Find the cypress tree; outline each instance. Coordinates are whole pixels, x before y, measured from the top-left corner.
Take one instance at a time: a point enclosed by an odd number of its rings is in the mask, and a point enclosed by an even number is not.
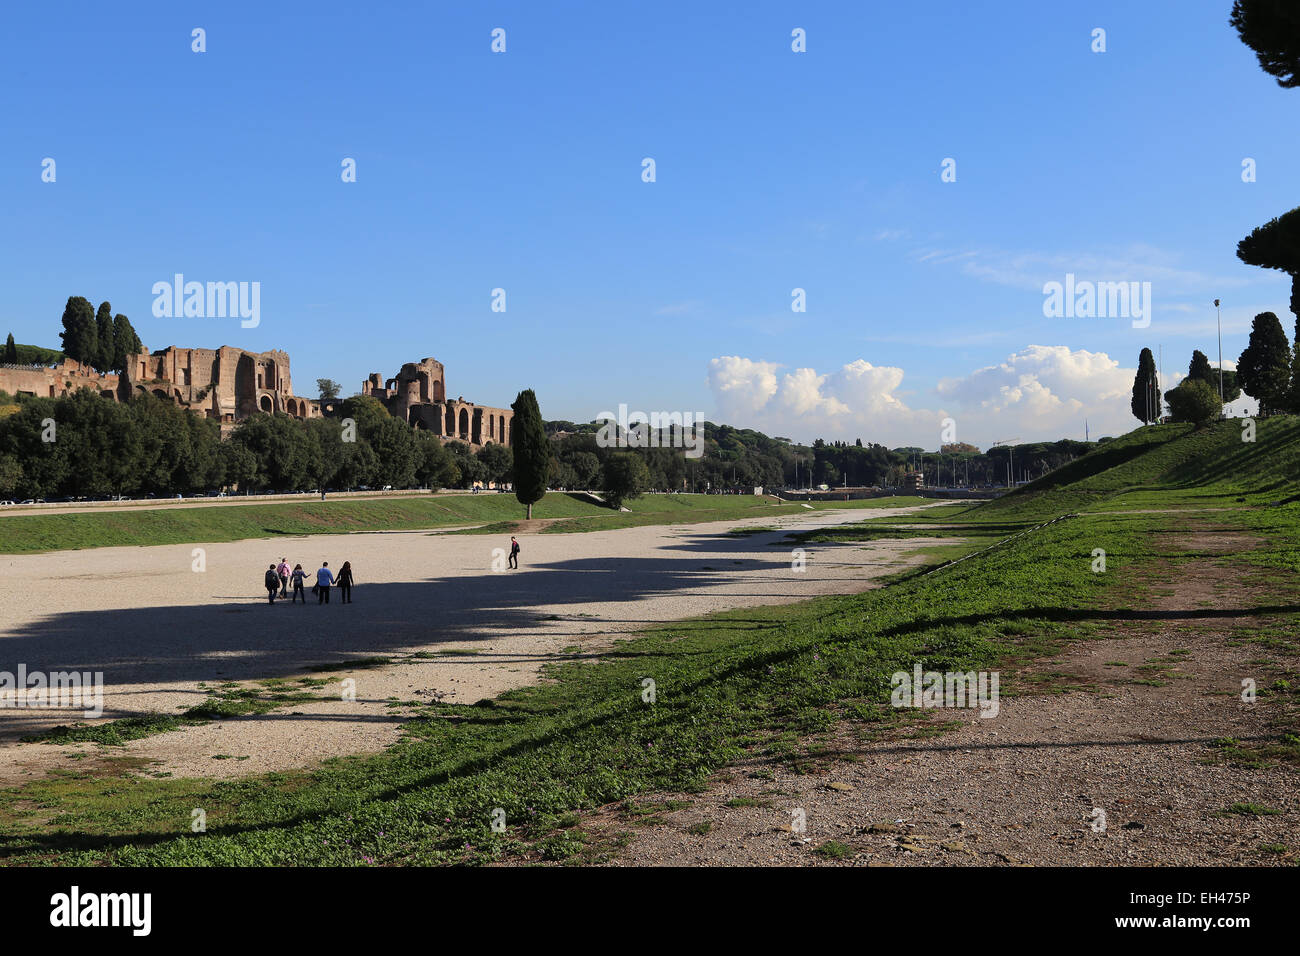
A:
[[[113,337],[114,351],[111,370],[123,374],[126,369],[127,357],[144,351],[143,344],[126,316],[118,313],[113,319]]]
[[[527,507],[527,518],[532,519],[532,506],[543,498],[548,484],[551,459],[551,450],[535,395],[531,388],[520,392],[511,406],[514,416],[511,426],[511,443],[514,454],[514,485],[517,499]]]
[[[98,359],[98,338],[95,311],[89,300],[79,296],[71,296],[67,301],[62,319],[63,330],[60,334],[65,356],[86,364],[94,365]]]
[[[112,367],[114,358],[114,332],[112,308],[109,302],[105,301],[100,304],[96,316],[97,347],[95,360],[92,364],[101,372],[106,372]]]
[[[1291,365],[1291,373],[1288,400],[1287,404],[1290,411],[1300,414],[1300,318],[1297,318]]]
[[[1273,312],[1263,312],[1254,317],[1248,345],[1238,360],[1238,383],[1247,394],[1259,401],[1262,414],[1282,410],[1288,407],[1291,378],[1291,349],[1278,317]]]
[[[1153,354],[1149,348],[1144,348],[1141,352],[1132,392],[1131,409],[1133,415],[1145,424],[1157,421],[1160,416],[1161,402],[1157,372]]]
[[[1203,381],[1211,385],[1218,391],[1218,385],[1217,372],[1210,364],[1206,355],[1199,350],[1194,350],[1188,373],[1188,378]]]
[[[11,331],[7,337],[2,357],[0,361],[7,364],[18,364],[18,356],[15,341]]]

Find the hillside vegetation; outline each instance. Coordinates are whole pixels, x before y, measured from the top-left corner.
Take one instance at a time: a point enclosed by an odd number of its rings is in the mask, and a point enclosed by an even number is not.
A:
[[[1065,511],[1211,507],[1239,504],[1268,504],[1300,493],[1300,418],[1278,417],[1257,421],[1254,442],[1243,441],[1243,420],[1227,420],[1196,431],[1190,425],[1155,425],[1141,428],[1080,458],[1065,467],[979,509],[985,515],[1061,513]]]

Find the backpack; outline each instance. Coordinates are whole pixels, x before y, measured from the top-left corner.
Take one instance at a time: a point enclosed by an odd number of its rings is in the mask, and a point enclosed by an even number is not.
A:
[[[265,585],[267,589],[278,588],[280,587],[280,581],[275,569],[268,569],[265,575]]]

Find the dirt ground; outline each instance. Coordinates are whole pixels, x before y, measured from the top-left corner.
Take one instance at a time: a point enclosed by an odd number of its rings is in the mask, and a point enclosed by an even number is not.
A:
[[[725,769],[704,794],[658,794],[639,799],[639,812],[614,805],[581,822],[594,844],[613,848],[611,865],[1155,865],[1294,864],[1300,854],[1300,790],[1293,767],[1257,769],[1215,761],[1213,743],[1227,737],[1245,742],[1277,734],[1268,724],[1277,704],[1263,697],[1251,704],[1241,700],[1241,680],[1254,677],[1264,687],[1259,646],[1234,640],[1233,629],[1252,620],[1222,612],[1276,603],[1276,596],[1227,576],[1209,560],[1197,560],[1156,590],[1148,621],[1116,620],[1107,637],[1069,643],[1061,654],[1030,669],[1059,676],[1079,690],[1003,698],[998,716],[982,720],[969,711],[943,711],[942,721],[961,714],[959,725],[943,734],[870,741],[847,726],[822,742],[828,749],[794,769],[788,761],[749,760]],[[1205,551],[1250,547],[1250,540],[1218,535],[1169,536],[1169,546]],[[1246,803],[1269,811],[1260,815],[1239,812]]]
[[[908,563],[917,548],[952,542],[939,539],[808,546],[807,572],[792,573],[789,549],[770,546],[789,532],[916,511],[902,508],[830,511],[693,525],[652,526],[573,534],[522,535],[521,569],[493,572],[493,548],[509,547],[508,537],[409,532],[278,538],[219,544],[102,549],[0,557],[0,586],[5,615],[0,637],[0,670],[104,672],[106,719],[152,713],[174,714],[204,701],[226,681],[248,688],[267,678],[314,678],[328,683],[310,688],[311,697],[264,714],[223,720],[131,741],[112,752],[146,761],[151,772],[186,776],[226,777],[308,766],[328,757],[381,750],[397,741],[408,704],[439,699],[468,704],[538,680],[542,667],[575,647],[588,654],[643,626],[738,607],[797,601],[821,594],[857,592]],[[0,784],[71,764],[70,754],[101,751],[97,744],[19,743],[20,737],[83,718],[79,712],[0,709]],[[283,557],[313,572],[324,559],[335,569],[349,559],[357,576],[353,604],[316,605],[268,604],[261,580],[267,565]],[[384,666],[347,668],[346,661],[370,657],[388,658]],[[737,536],[731,529],[762,526],[780,530]],[[354,680],[355,700],[344,699],[343,680]],[[202,547],[203,571],[196,571],[194,547]]]

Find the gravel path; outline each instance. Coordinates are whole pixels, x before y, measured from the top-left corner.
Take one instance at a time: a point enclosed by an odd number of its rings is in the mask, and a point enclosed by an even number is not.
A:
[[[1266,586],[1245,584],[1245,572],[1229,576],[1211,560],[1199,559],[1160,584],[1152,621],[1116,623],[1108,639],[1080,641],[1030,669],[1089,689],[1049,695],[1003,697],[999,716],[988,720],[949,710],[934,722],[959,716],[959,725],[937,737],[865,741],[846,725],[825,741],[828,757],[804,761],[798,773],[783,761],[746,760],[726,768],[704,794],[653,794],[637,800],[642,806],[663,805],[648,826],[616,805],[586,818],[582,824],[600,844],[617,845],[631,832],[630,846],[614,853],[614,865],[738,866],[823,865],[957,866],[980,865],[1294,865],[1300,857],[1300,793],[1294,767],[1233,765],[1215,760],[1214,742],[1229,737],[1245,742],[1276,737],[1279,696],[1241,701],[1241,679],[1270,683],[1258,646],[1241,640],[1238,628],[1256,623],[1249,610],[1284,603]],[[1169,548],[1225,553],[1250,547],[1251,541],[1220,533],[1168,535]],[[799,833],[791,830],[796,818],[806,823]]]
[[[875,578],[898,570],[916,548],[946,543],[935,539],[808,546],[807,572],[791,573],[790,551],[769,544],[793,531],[914,512],[914,508],[813,511],[802,515],[568,534],[524,535],[520,571],[492,572],[493,549],[509,545],[506,537],[405,532],[279,538],[219,544],[102,549],[0,557],[5,617],[0,636],[0,669],[103,671],[106,719],[156,712],[171,715],[205,700],[223,681],[250,682],[276,677],[329,679],[326,685],[308,688],[314,698],[259,715],[219,721],[132,741],[112,752],[144,760],[152,771],[183,776],[233,776],[306,766],[328,757],[381,750],[396,741],[405,710],[391,701],[468,703],[537,681],[541,667],[575,645],[590,653],[643,626],[735,607],[791,602],[822,594],[861,592]],[[0,709],[0,783],[78,763],[69,756],[98,746],[19,743],[18,737],[82,718],[79,712]],[[261,580],[267,565],[283,556],[313,572],[323,558],[335,569],[348,559],[356,570],[355,604],[301,605],[267,603]],[[385,666],[313,672],[313,665],[340,665],[366,657],[391,658]],[[737,527],[777,527],[779,531],[730,536]],[[355,700],[344,699],[341,681],[355,680]],[[194,571],[194,547],[202,547],[204,571]]]

